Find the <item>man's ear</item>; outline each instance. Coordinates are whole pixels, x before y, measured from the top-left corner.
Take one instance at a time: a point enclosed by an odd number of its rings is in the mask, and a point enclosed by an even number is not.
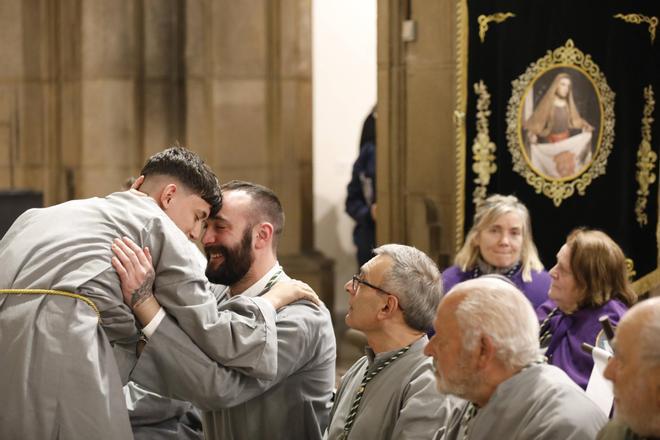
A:
[[[399,309],[398,298],[392,294],[388,295],[385,303],[383,304],[378,312],[378,317],[381,319],[385,319],[390,317]]]
[[[482,368],[488,365],[495,356],[495,347],[492,340],[490,336],[482,334],[479,342],[478,365],[481,369]]]
[[[140,175],[134,182],[131,186],[131,189],[139,190],[145,179],[145,177],[144,175]]]
[[[171,183],[164,187],[160,195],[160,199],[159,200],[163,209],[166,210],[170,205],[177,191],[177,184]]]
[[[254,243],[256,249],[260,249],[271,246],[273,237],[274,229],[272,224],[268,222],[262,222],[257,225],[256,230],[257,234]]]

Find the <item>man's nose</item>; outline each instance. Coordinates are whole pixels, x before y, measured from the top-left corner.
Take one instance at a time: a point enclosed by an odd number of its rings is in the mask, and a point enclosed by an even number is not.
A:
[[[195,225],[190,231],[188,235],[189,235],[190,240],[191,240],[195,241],[199,239],[201,234],[201,225]]]

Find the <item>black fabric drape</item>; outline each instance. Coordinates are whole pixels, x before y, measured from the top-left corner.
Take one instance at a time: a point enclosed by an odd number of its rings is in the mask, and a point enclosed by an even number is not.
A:
[[[526,204],[531,213],[536,244],[546,268],[554,265],[556,253],[570,231],[579,225],[603,230],[619,243],[628,257],[633,260],[637,279],[657,269],[658,181],[651,184],[646,209],[648,224],[641,226],[636,219],[635,206],[639,186],[636,180],[638,148],[642,139],[641,126],[645,87],[652,85],[656,102],[652,127],[652,149],[658,154],[660,138],[660,34],[652,44],[648,24],[633,24],[614,18],[614,14],[638,14],[660,18],[660,1],[555,0],[551,1],[468,1],[467,106],[465,121],[466,138],[465,231],[469,229],[474,212],[472,194],[475,187],[471,147],[476,135],[476,96],[473,85],[483,79],[491,96],[489,123],[489,136],[497,147],[495,163],[498,167],[487,188],[488,193],[515,194]],[[575,193],[557,206],[545,194],[538,194],[513,167],[512,156],[507,146],[507,107],[512,91],[512,82],[525,72],[528,67],[551,50],[565,45],[568,39],[598,65],[614,95],[615,124],[612,150],[607,160],[606,173],[595,178],[586,189],[585,196]],[[479,39],[478,16],[509,12],[516,15],[501,23],[490,23],[484,42]],[[658,176],[658,161],[652,173]]]

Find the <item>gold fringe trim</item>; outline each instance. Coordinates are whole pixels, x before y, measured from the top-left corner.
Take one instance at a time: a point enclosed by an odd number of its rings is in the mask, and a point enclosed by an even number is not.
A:
[[[456,86],[455,95],[456,109],[454,113],[454,124],[456,148],[456,211],[455,234],[455,251],[459,250],[463,243],[463,233],[465,221],[465,178],[466,149],[465,118],[467,103],[467,71],[468,37],[469,32],[467,0],[458,0],[456,6],[456,21],[457,25],[456,40]]]

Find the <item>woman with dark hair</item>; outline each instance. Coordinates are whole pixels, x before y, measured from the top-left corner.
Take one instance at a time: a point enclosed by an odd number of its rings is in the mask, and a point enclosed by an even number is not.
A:
[[[550,271],[552,282],[549,294],[550,299],[536,310],[541,324],[540,336],[541,347],[546,349],[545,353],[549,363],[561,368],[580,386],[585,390],[594,364],[592,356],[581,349],[583,341],[594,346],[601,329],[599,317],[606,315],[613,324],[617,324],[622,316],[636,301],[637,297],[628,280],[624,254],[620,247],[606,234],[598,230],[576,229],[568,236],[566,242],[557,253],[557,263]]]

